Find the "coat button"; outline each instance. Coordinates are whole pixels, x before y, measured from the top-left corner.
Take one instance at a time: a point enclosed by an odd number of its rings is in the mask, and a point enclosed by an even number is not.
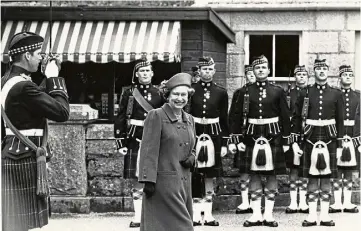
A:
[[[180,143],[179,146],[182,146],[182,143]]]
[[[185,129],[187,128],[183,125],[182,128]]]
[[[180,129],[180,125],[178,125],[177,128]]]

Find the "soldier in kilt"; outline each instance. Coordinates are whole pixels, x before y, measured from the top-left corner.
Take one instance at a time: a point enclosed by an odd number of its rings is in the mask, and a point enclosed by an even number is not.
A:
[[[359,212],[357,206],[351,203],[352,187],[352,173],[360,171],[360,154],[358,150],[358,146],[357,137],[353,137],[355,124],[356,109],[360,102],[360,93],[350,88],[351,87],[354,77],[351,66],[343,65],[339,67],[340,83],[345,106],[344,115],[344,125],[345,133],[343,141],[343,151],[341,157],[337,160],[338,174],[337,179],[333,179],[333,190],[335,202],[334,204],[330,206],[329,213],[335,213],[340,212],[357,213]],[[342,190],[344,199],[343,203],[341,202]]]
[[[293,150],[295,155],[301,155],[299,177],[308,177],[309,181],[307,191],[308,198],[309,212],[307,219],[303,221],[302,225],[304,227],[317,225],[317,201],[319,197],[321,202],[320,226],[335,226],[334,222],[330,217],[328,212],[331,194],[331,187],[330,178],[337,178],[337,160],[340,156],[342,152],[342,141],[344,133],[344,104],[341,91],[328,85],[327,82],[329,66],[326,64],[326,60],[322,60],[316,59],[314,64],[315,78],[316,83],[312,86],[308,86],[301,93],[296,102],[296,111],[294,115],[292,131],[299,135],[300,139],[296,142],[292,144]],[[298,146],[301,145],[302,149]]]
[[[298,174],[299,170],[299,156],[297,155],[297,159],[295,164],[293,149],[292,148],[286,152],[286,164],[290,171],[289,177],[290,185],[290,205],[286,209],[287,214],[300,212],[301,213],[308,213],[308,206],[306,201],[307,185],[307,178],[299,178]],[[295,70],[294,68],[295,84],[296,86],[289,91],[289,95],[290,117],[291,119],[295,109],[295,104],[300,91],[306,87],[308,78],[308,73],[305,66],[296,65]],[[297,190],[299,190],[299,205],[297,202]],[[291,134],[291,137],[297,136],[297,134]]]
[[[133,85],[128,87],[123,88],[119,106],[119,113],[115,120],[114,129],[114,135],[118,151],[124,155],[124,179],[138,179],[138,162],[139,150],[142,138],[144,121],[148,113],[146,106],[153,108],[159,108],[164,104],[164,100],[159,91],[159,89],[152,85],[151,82],[153,75],[154,75],[150,61],[140,59],[142,60],[136,60],[132,79]],[[132,193],[135,214],[129,226],[132,228],[140,227],[143,190],[143,185],[134,180],[134,183]],[[134,77],[138,78],[138,84],[135,84]],[[135,89],[138,93],[138,97],[135,97]]]
[[[216,71],[214,60],[210,57],[201,57],[198,62],[200,81],[192,84],[192,88],[194,88],[195,92],[190,101],[188,107],[189,113],[194,117],[197,139],[197,144],[196,148],[197,152],[198,167],[197,170],[205,175],[205,189],[206,195],[202,198],[193,198],[193,220],[195,226],[201,225],[201,213],[204,212],[204,225],[211,226],[219,226],[219,224],[214,218],[212,214],[213,194],[214,196],[213,178],[218,177],[222,175],[222,164],[221,157],[227,154],[228,128],[228,95],[226,89],[214,83],[213,78]]]
[[[277,227],[278,224],[273,217],[273,210],[275,199],[277,192],[277,184],[276,175],[282,174],[286,174],[286,169],[284,153],[289,148],[290,136],[290,127],[289,110],[286,99],[286,95],[283,89],[268,82],[267,78],[270,72],[267,58],[262,55],[254,60],[252,64],[254,73],[256,77],[256,82],[240,90],[240,96],[234,111],[232,113],[232,128],[234,134],[244,134],[237,146],[239,151],[244,152],[241,158],[240,173],[250,174],[250,184],[249,189],[251,193],[253,215],[243,223],[245,227],[256,226],[262,226]],[[264,194],[265,198],[265,209],[263,217],[261,211],[261,199]],[[261,179],[264,176],[267,180],[266,184],[263,190]],[[247,119],[245,125],[241,125],[245,118]],[[244,108],[248,108],[248,112],[244,113]],[[247,106],[242,106],[248,101]]]
[[[49,191],[46,180],[46,174],[45,149],[50,150],[45,144],[47,139],[47,119],[59,122],[68,121],[69,113],[69,102],[64,79],[58,76],[61,63],[48,58],[41,68],[46,77],[46,88],[41,88],[31,80],[30,74],[36,72],[42,59],[40,52],[44,39],[35,33],[27,32],[21,32],[12,37],[9,44],[9,54],[12,60],[10,68],[1,79],[1,100],[2,108],[9,120],[6,125],[2,124],[2,153],[1,170],[2,212],[2,231],[25,231],[47,225],[49,217]],[[24,135],[38,148],[36,152],[24,143]],[[23,137],[14,134],[18,131]],[[38,182],[41,178],[44,182]],[[11,129],[12,125],[16,129]]]
[[[245,65],[245,71],[246,83],[243,87],[236,90],[233,96],[229,114],[229,122],[231,135],[233,144],[238,143],[240,134],[233,134],[232,130],[233,126],[232,123],[235,109],[238,105],[238,101],[240,94],[240,92],[253,83],[256,82],[256,78],[254,74],[252,65]],[[236,209],[236,214],[243,214],[252,212],[249,201],[249,174],[245,173],[240,173],[240,183],[242,202]],[[238,168],[244,160],[240,158],[243,156],[235,147],[231,146],[230,149],[235,149],[237,153],[234,160],[234,167]]]

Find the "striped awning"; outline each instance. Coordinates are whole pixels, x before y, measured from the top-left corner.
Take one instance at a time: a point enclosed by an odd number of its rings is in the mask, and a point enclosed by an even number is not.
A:
[[[123,63],[127,63],[140,58],[146,58],[151,61],[160,60],[166,62],[180,62],[180,21],[68,21],[54,21],[52,27],[52,33],[51,52],[54,54],[59,54],[60,60],[81,63],[91,61],[99,63],[105,63],[113,61]],[[42,53],[49,53],[50,47],[50,25],[49,21],[1,21],[1,52],[2,61],[6,63],[9,61],[8,50],[8,44],[11,37],[18,32],[25,31],[35,32],[45,38],[42,50]]]

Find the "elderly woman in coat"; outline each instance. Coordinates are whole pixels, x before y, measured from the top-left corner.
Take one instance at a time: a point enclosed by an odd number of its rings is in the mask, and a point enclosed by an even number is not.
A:
[[[193,92],[191,85],[191,75],[184,73],[180,73],[173,76],[165,85],[164,95],[168,102],[160,108],[150,111],[145,121],[143,135],[143,139],[140,151],[139,176],[139,182],[144,183],[141,222],[141,231],[168,231],[172,230],[183,231],[193,231],[192,212],[191,179],[190,168],[195,164],[195,158],[193,149],[195,144],[195,137],[194,122],[192,116],[183,111],[184,106],[186,106],[189,97]]]

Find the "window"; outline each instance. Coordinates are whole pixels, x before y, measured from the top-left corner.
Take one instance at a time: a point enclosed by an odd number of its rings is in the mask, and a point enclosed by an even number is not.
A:
[[[293,72],[295,65],[300,64],[300,44],[300,37],[301,37],[299,33],[263,33],[256,32],[252,33],[247,33],[245,37],[245,64],[251,64],[254,58],[262,54],[263,54],[267,57],[269,61],[269,65],[271,72],[268,79],[275,81],[289,81],[289,77],[293,77]],[[292,82],[295,78],[291,78]]]

